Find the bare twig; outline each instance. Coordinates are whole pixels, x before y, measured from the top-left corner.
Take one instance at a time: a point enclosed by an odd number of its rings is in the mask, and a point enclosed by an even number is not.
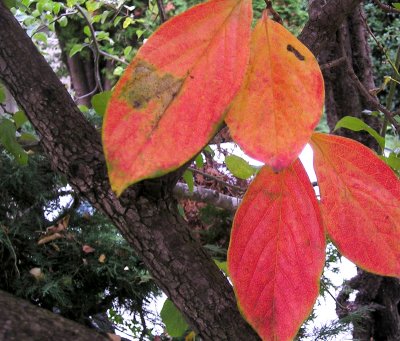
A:
[[[89,18],[81,6],[77,4],[75,7],[83,17],[87,24],[90,30],[92,37],[93,44],[94,50],[94,63],[95,75],[96,85],[100,92],[103,92],[103,88],[101,82],[100,70],[99,65],[100,48],[97,40],[94,28]],[[89,96],[88,93],[85,97]],[[96,91],[97,89],[93,90]]]
[[[339,41],[341,49],[342,56],[345,57],[346,65],[348,74],[350,78],[351,78],[355,85],[363,96],[373,108],[382,112],[390,123],[394,126],[397,131],[399,131],[399,125],[394,118],[396,114],[389,110],[378,101],[376,97],[370,94],[370,93],[361,82],[355,73],[352,65],[346,53],[344,43],[344,33],[342,27],[339,31]]]
[[[341,65],[346,62],[345,57],[341,57],[337,59],[327,63],[321,65],[320,68],[323,71],[337,66]]]
[[[69,11],[71,12],[67,12],[60,15],[51,21],[46,25],[41,25],[36,29],[33,32],[30,37],[32,38],[35,34],[39,33],[42,29],[49,26],[53,23],[57,21],[63,17],[64,17],[76,14],[78,12],[76,11]]]
[[[393,7],[389,5],[381,3],[380,1],[376,0],[372,0],[380,9],[387,13],[389,13],[400,14],[400,10]]]
[[[123,64],[128,65],[130,64],[126,61],[122,59],[117,57],[117,56],[112,55],[102,50],[97,51],[102,55],[110,59],[116,60],[117,61]]]
[[[385,56],[388,62],[391,66],[395,74],[395,76],[400,77],[399,71],[398,69],[391,59],[385,46],[382,45],[374,34],[370,27],[369,26],[367,21],[360,9],[359,13],[362,20],[365,26],[365,27],[370,35],[376,43],[379,49],[381,49],[382,52]]]
[[[157,6],[159,11],[160,19],[161,24],[162,24],[168,20],[164,6],[162,0],[157,0]]]

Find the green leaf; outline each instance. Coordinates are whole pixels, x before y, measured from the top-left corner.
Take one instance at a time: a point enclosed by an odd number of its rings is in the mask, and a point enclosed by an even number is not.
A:
[[[86,25],[86,27],[85,25],[83,31],[86,36],[91,37],[91,32],[89,26]]]
[[[16,130],[14,123],[10,120],[4,118],[0,123],[0,142],[9,153],[12,154],[21,165],[26,165],[28,160],[28,155],[23,149],[17,141],[15,136]]]
[[[393,7],[400,10],[400,3],[399,3],[395,2],[397,3],[392,3]]]
[[[99,1],[87,1],[86,3],[86,7],[89,12],[93,12],[100,8],[102,5],[103,4]]]
[[[160,314],[163,322],[165,324],[167,332],[171,337],[178,337],[182,336],[189,327],[179,310],[175,306],[171,300],[167,299],[164,303],[163,307]]]
[[[13,116],[13,119],[15,123],[16,129],[19,129],[24,123],[28,121],[28,119],[25,114],[22,110],[18,110]]]
[[[400,158],[394,153],[392,153],[387,157],[382,156],[383,161],[387,163],[393,170],[398,171],[400,170]]]
[[[10,9],[14,7],[15,9],[16,5],[16,0],[4,0],[4,3],[7,8]]]
[[[128,58],[129,55],[132,50],[132,46],[129,46],[125,48],[123,54],[124,52],[124,57],[127,58]]]
[[[182,217],[186,220],[187,218],[185,214],[184,210],[181,204],[178,203],[177,205],[178,211],[181,217]]]
[[[119,16],[114,19],[114,23],[113,23],[115,27],[116,27],[123,18],[120,16]]]
[[[27,143],[38,142],[38,138],[33,134],[29,133],[24,132],[26,133],[22,133],[20,137],[18,139],[19,142],[25,142]]]
[[[136,29],[136,34],[139,39],[142,35],[143,35],[145,31],[140,29],[138,29],[137,31]]]
[[[54,2],[53,5],[52,10],[55,15],[58,15],[61,9],[61,3],[57,2]]]
[[[83,113],[87,113],[89,110],[89,108],[85,105],[78,105],[79,110]]]
[[[0,103],[1,103],[5,102],[6,98],[5,88],[0,82]]]
[[[58,21],[58,22],[61,27],[66,27],[68,24],[68,20],[66,16],[61,17]]]
[[[41,41],[45,43],[47,43],[47,35],[43,32],[39,32],[37,33],[36,33],[34,37],[37,41]]]
[[[183,178],[187,185],[188,185],[189,191],[190,192],[192,193],[194,189],[194,180],[192,172],[188,170],[186,170],[183,174]]]
[[[380,137],[379,133],[367,124],[361,120],[355,117],[347,116],[346,116],[339,120],[334,128],[334,132],[335,131],[340,128],[345,128],[354,131],[364,131],[368,132],[371,136],[375,138],[381,148],[384,149],[385,145],[385,140],[381,135]]]
[[[198,168],[202,168],[204,166],[204,162],[202,154],[200,154],[202,153],[198,154],[195,160],[196,167]]]
[[[123,28],[125,29],[130,25],[133,23],[134,23],[134,21],[131,17],[127,17],[124,21],[123,24]]]
[[[69,55],[71,57],[75,55],[77,53],[82,51],[82,49],[86,46],[82,44],[75,44],[71,49]]]
[[[91,100],[91,103],[96,112],[101,116],[103,116],[106,110],[107,106],[108,103],[111,97],[112,92],[110,91],[105,91],[100,93],[93,96]]]
[[[101,16],[101,24],[104,24],[105,20],[106,22],[107,17],[110,12],[111,11],[107,11],[107,10],[103,12]]]
[[[121,76],[124,71],[124,68],[120,66],[119,66],[115,68],[113,72],[113,75],[117,76]]]
[[[226,156],[225,161],[226,165],[229,170],[235,177],[246,180],[252,176],[256,173],[257,169],[256,167],[252,166],[246,161],[242,158],[238,156],[234,155],[230,155]]]
[[[227,262],[225,261],[222,262],[216,259],[214,259],[215,264],[217,265],[220,270],[222,270],[225,274],[226,275],[228,276]]]

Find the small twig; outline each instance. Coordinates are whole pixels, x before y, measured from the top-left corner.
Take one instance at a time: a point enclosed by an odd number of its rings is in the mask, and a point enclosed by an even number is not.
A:
[[[94,28],[89,18],[81,6],[77,4],[75,6],[86,22],[87,23],[91,33],[94,49],[94,59],[95,77],[97,88],[101,91],[99,92],[103,92],[103,88],[102,88],[100,72],[99,63],[99,57],[101,53],[100,51],[101,51],[97,40]],[[86,94],[85,97],[87,96]]]
[[[86,94],[78,97],[76,97],[76,100],[82,99],[90,96],[96,93],[96,92],[98,88],[98,86],[97,81],[95,87],[93,90]]]
[[[394,118],[395,114],[389,110],[378,101],[376,97],[371,95],[369,91],[363,85],[355,73],[352,65],[346,53],[344,45],[344,33],[342,27],[339,31],[339,40],[342,56],[345,57],[346,65],[348,74],[350,78],[351,78],[355,85],[363,96],[374,109],[381,111],[392,125],[394,126],[397,131],[399,131],[399,125]]]
[[[388,62],[391,66],[394,71],[395,75],[395,76],[400,77],[399,71],[391,59],[386,48],[382,45],[372,31],[368,24],[366,19],[360,9],[359,13],[362,20],[368,32],[372,38],[373,38],[377,45],[380,50],[381,48],[381,50],[385,56]]]
[[[334,296],[330,291],[324,282],[321,280],[320,282],[322,286],[323,286],[325,290],[333,299],[340,308],[346,311],[348,310],[348,308],[342,305]]]
[[[381,3],[380,1],[376,0],[372,0],[380,9],[387,13],[389,13],[400,14],[400,10],[393,7],[389,5]]]
[[[168,20],[162,0],[157,0],[157,6],[159,11],[160,19],[161,24],[162,24]]]
[[[111,59],[115,60],[123,64],[128,65],[130,64],[126,61],[117,57],[117,56],[112,55],[102,50],[99,50],[99,53],[104,56]]]
[[[400,84],[398,81],[400,78],[395,75],[393,76],[398,80],[391,78],[392,82],[390,84],[389,91],[388,95],[386,99],[386,107],[390,110],[392,106],[393,100],[395,93],[396,87],[396,83]],[[380,135],[384,138],[385,138],[388,124],[388,120],[385,116],[383,124],[381,128]],[[396,56],[395,65],[398,69],[400,66],[400,45],[397,50]],[[384,153],[384,147],[381,152],[382,152],[382,156]]]
[[[51,21],[46,25],[41,25],[35,30],[33,32],[30,37],[31,38],[33,38],[33,36],[41,31],[44,27],[48,27],[49,26],[53,23],[57,21],[63,17],[73,15],[77,13],[77,11],[70,11],[72,12],[67,12],[60,15]]]
[[[239,191],[244,192],[245,190],[239,187],[228,183],[224,181],[213,175],[206,173],[195,168],[189,167],[187,169],[193,172],[204,176],[222,184],[225,186]]]
[[[341,65],[346,62],[345,57],[341,57],[337,59],[327,63],[321,65],[320,68],[322,71],[335,67],[336,67]]]

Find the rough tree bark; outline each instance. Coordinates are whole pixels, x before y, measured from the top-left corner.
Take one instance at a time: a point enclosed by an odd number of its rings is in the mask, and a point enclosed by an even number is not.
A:
[[[351,311],[368,308],[370,312],[366,313],[361,323],[354,324],[353,338],[357,340],[377,340],[382,341],[389,340],[393,341],[400,340],[400,317],[399,313],[400,291],[400,280],[393,278],[387,278],[368,273],[359,269],[357,276],[350,280],[338,297],[337,313],[339,317],[344,317]],[[328,64],[343,57],[340,43],[344,44],[345,55],[350,61],[357,76],[366,89],[370,90],[375,88],[369,47],[367,39],[369,35],[364,22],[365,15],[362,5],[358,5],[354,12],[348,15],[341,28],[341,32],[334,34],[327,48],[319,54],[321,64]],[[332,131],[338,120],[345,116],[358,117],[378,131],[380,131],[379,121],[373,117],[362,113],[365,109],[375,110],[369,106],[369,101],[361,94],[348,74],[346,63],[343,62],[324,70],[326,97],[325,107],[329,126]],[[366,133],[352,131],[345,129],[338,129],[337,134],[352,138],[375,150],[378,148],[376,141]],[[348,287],[358,291],[355,302],[349,302]],[[343,306],[349,309],[344,311]]]
[[[67,341],[71,340],[90,341],[96,340],[101,341],[111,340],[105,335],[100,334],[93,330],[85,327],[77,323],[52,313],[45,309],[39,308],[24,300],[18,299],[7,293],[0,291],[0,318],[2,325],[0,328],[0,340],[14,341],[21,340],[21,341],[28,340],[34,341],[51,340]]]
[[[205,340],[254,340],[259,339],[242,318],[237,308],[232,287],[200,245],[192,236],[186,224],[180,217],[176,209],[176,203],[172,196],[172,189],[179,175],[179,171],[159,179],[144,182],[131,187],[118,199],[110,189],[99,135],[81,114],[63,86],[8,10],[0,1],[0,77],[25,112],[40,135],[42,147],[48,155],[54,168],[66,175],[70,184],[95,207],[106,214],[136,251],[152,274],[157,283],[175,303],[184,315],[191,326]],[[316,54],[323,50],[332,35],[343,20],[359,4],[359,0],[329,1],[323,6],[316,1],[311,6],[310,20],[299,38]]]

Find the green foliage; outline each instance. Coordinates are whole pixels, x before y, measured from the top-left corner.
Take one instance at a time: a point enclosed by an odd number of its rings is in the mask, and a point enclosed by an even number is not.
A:
[[[104,91],[104,92],[94,95],[91,100],[92,105],[95,111],[101,116],[103,116],[105,112],[108,102],[110,99],[111,95],[111,91]]]
[[[163,322],[165,324],[167,332],[170,336],[174,337],[178,337],[182,336],[189,327],[187,323],[180,312],[171,300],[167,299],[164,303],[163,307],[160,314]]]
[[[21,165],[25,165],[28,160],[28,155],[18,142],[16,138],[16,127],[13,121],[3,117],[0,121],[0,142],[7,151],[12,154],[15,158]]]
[[[87,325],[92,316],[106,313],[108,309],[124,309],[133,313],[141,311],[151,295],[157,294],[158,290],[151,278],[124,239],[107,219],[75,195],[73,191],[65,188],[63,178],[51,171],[50,166],[44,157],[37,155],[30,157],[26,167],[17,166],[3,150],[0,154],[0,232],[0,288],[30,301],[52,311],[56,311],[68,318]],[[52,241],[45,239],[57,235]]]
[[[381,136],[380,136],[378,132],[371,127],[360,119],[355,117],[347,116],[346,116],[337,122],[337,123],[334,129],[335,131],[340,128],[345,128],[354,131],[365,131],[369,133],[378,143],[381,148],[384,149],[385,147],[385,139]]]
[[[226,165],[229,170],[235,177],[246,180],[255,175],[259,168],[254,166],[250,165],[247,161],[240,157],[235,155],[229,155],[225,157],[225,161]]]

